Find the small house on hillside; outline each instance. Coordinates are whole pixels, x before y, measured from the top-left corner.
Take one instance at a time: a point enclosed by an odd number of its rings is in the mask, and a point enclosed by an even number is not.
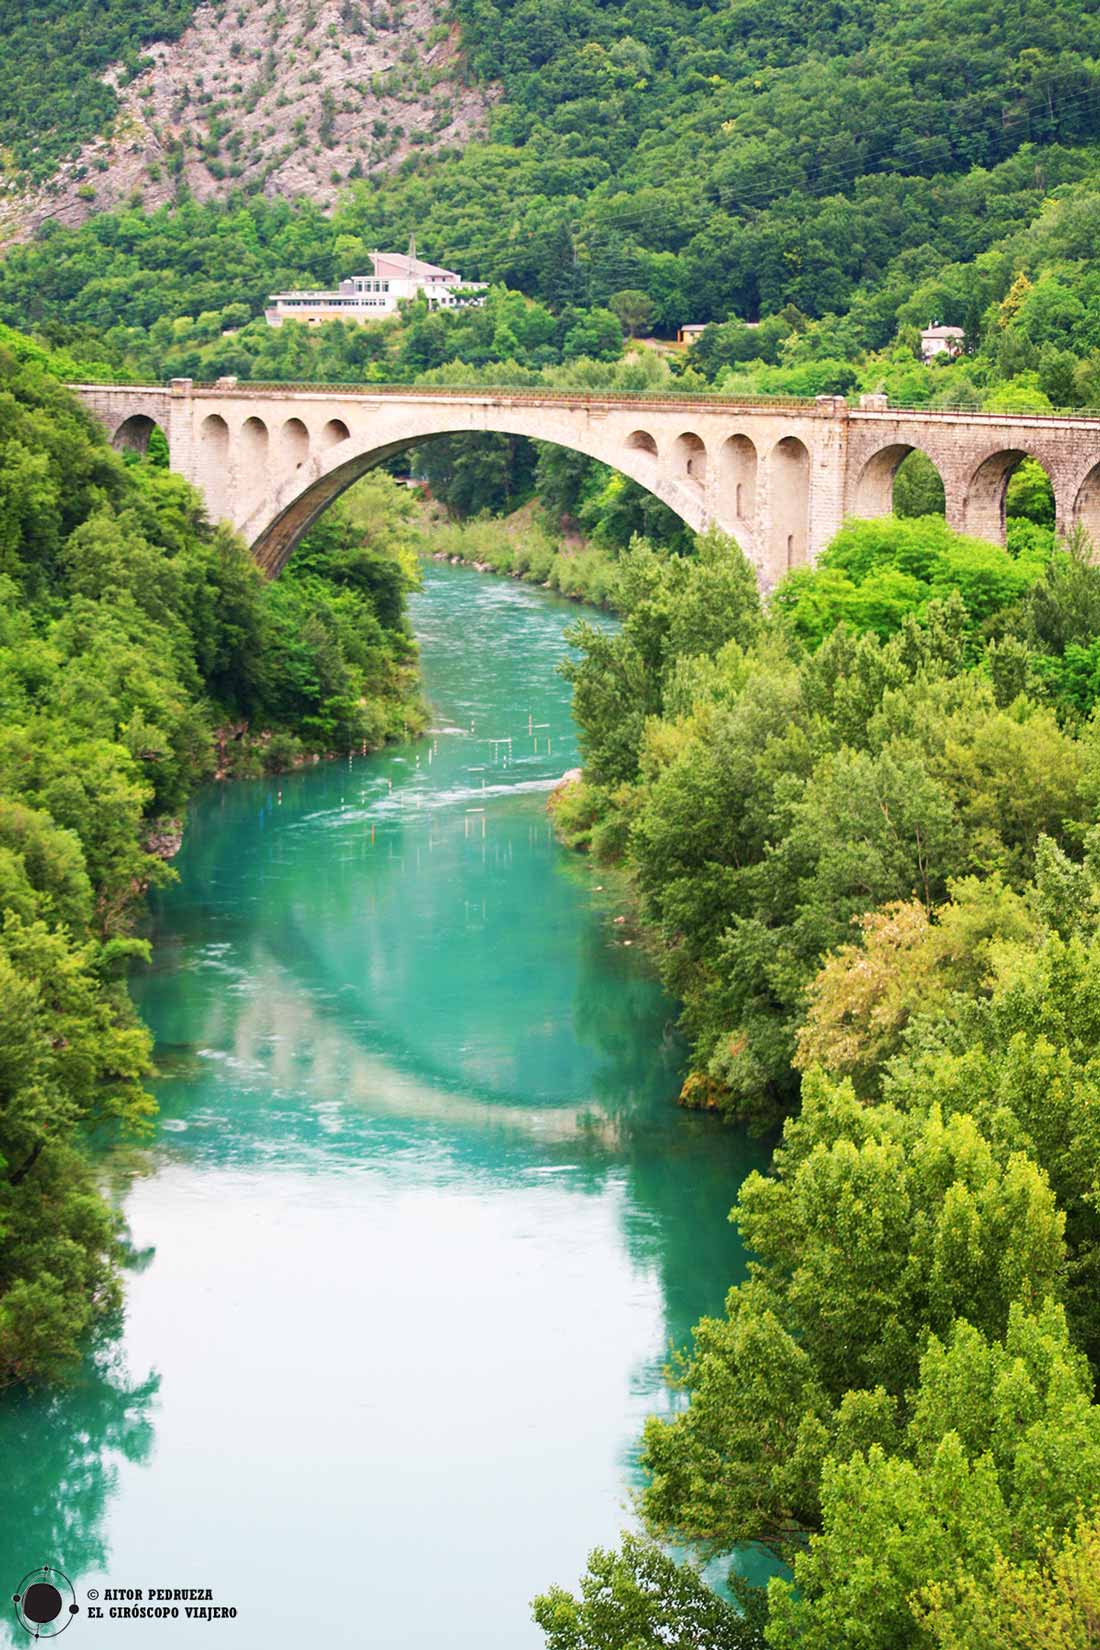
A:
[[[962,327],[930,323],[921,333],[921,356],[924,361],[928,361],[938,355],[946,353],[955,358],[961,353],[965,342],[965,332]]]
[[[689,323],[678,328],[676,342],[690,346],[696,342],[709,323]],[[730,323],[737,323],[750,330],[755,330],[760,322],[746,321],[740,321],[738,317],[732,315],[727,318]]]

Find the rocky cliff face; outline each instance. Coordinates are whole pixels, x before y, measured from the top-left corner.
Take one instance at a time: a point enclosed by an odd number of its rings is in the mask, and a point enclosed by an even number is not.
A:
[[[249,5],[203,4],[179,40],[146,48],[152,65],[119,92],[120,107],[110,132],[84,147],[47,185],[28,195],[0,197],[0,240],[23,239],[50,218],[69,226],[138,197],[148,209],[173,199],[183,183],[198,200],[223,195],[231,186],[259,186],[270,196],[306,195],[326,205],[349,179],[391,169],[415,149],[459,147],[484,130],[493,92],[464,85],[457,29],[442,21],[440,0],[250,0]]]

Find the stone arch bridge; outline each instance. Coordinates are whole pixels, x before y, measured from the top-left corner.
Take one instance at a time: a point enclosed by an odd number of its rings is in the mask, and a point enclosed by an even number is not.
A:
[[[200,490],[212,519],[226,519],[248,541],[261,568],[277,576],[299,540],[329,503],[373,465],[435,436],[494,431],[548,441],[601,460],[641,484],[698,531],[713,523],[738,541],[766,589],[797,565],[812,564],[845,519],[890,513],[894,474],[908,453],[919,449],[934,462],[944,482],[948,523],[963,532],[1004,544],[1004,497],[1009,477],[1025,456],[1037,459],[1051,479],[1060,531],[1081,523],[1100,544],[1100,418],[891,409],[883,396],[864,396],[856,409],[840,397],[749,402],[710,396],[599,396],[566,391],[255,384],[226,379],[209,386],[178,378],[165,387],[73,386],[118,447],[143,450],[156,426],[168,440],[171,466]]]

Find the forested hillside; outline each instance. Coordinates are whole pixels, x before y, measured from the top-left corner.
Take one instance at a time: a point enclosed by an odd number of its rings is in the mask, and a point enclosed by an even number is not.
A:
[[[25,52],[29,75],[16,57],[0,53],[0,140],[10,139],[6,165],[0,166],[0,241],[50,223],[80,223],[91,213],[143,198],[150,206],[180,197],[219,198],[227,185],[330,203],[346,179],[391,171],[406,155],[460,145],[483,129],[494,87],[465,84],[457,30],[444,20],[434,0],[318,0],[263,0],[259,5],[230,6],[223,2],[165,9],[161,23],[139,7],[115,5],[101,18],[78,11],[82,37],[74,42],[70,16],[28,27],[20,16],[8,38]]]
[[[438,155],[411,151],[391,180],[373,175],[346,191],[331,222],[307,208],[290,234],[245,205],[250,195],[279,188],[241,170],[249,152],[220,93],[176,114],[174,142],[222,159],[225,190],[246,184],[239,207],[188,220],[189,272],[218,282],[173,316],[243,302],[253,314],[273,280],[327,280],[375,244],[402,245],[414,229],[425,252],[473,277],[509,284],[554,306],[604,304],[618,290],[644,291],[658,328],[736,314],[751,321],[792,304],[807,316],[847,313],[864,293],[880,295],[862,322],[866,343],[880,348],[893,333],[898,305],[945,261],[968,261],[1035,217],[1049,191],[1095,169],[1087,147],[1100,129],[1094,66],[1100,19],[1072,3],[1011,9],[922,3],[902,13],[880,1],[849,6],[507,4],[457,0],[466,77],[484,84],[502,74],[503,97],[492,115],[490,139]],[[19,129],[57,143],[76,128],[65,88],[46,77],[38,109],[15,98],[16,36],[0,45],[0,66],[11,78],[12,163],[26,165]],[[163,230],[129,216],[115,228],[97,220],[85,247],[130,272],[179,267]],[[275,53],[265,71],[274,98],[287,97],[299,149],[326,144],[321,107],[297,107],[303,66],[292,53]],[[72,281],[62,270],[41,297],[71,320]],[[361,50],[360,21],[342,13],[330,27],[348,50]],[[28,48],[32,62],[50,54],[51,26]],[[118,307],[97,325],[128,319],[120,290]],[[205,250],[214,237],[223,256],[212,270]],[[71,249],[64,238],[52,251],[64,263]]]

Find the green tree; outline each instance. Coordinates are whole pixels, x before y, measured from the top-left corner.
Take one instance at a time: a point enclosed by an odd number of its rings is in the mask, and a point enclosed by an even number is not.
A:
[[[627,288],[613,294],[608,301],[608,307],[616,315],[627,334],[632,338],[651,329],[655,318],[655,307],[647,293],[641,290]]]
[[[822,1650],[883,1644],[916,1650],[930,1643],[925,1622],[945,1630],[991,1592],[994,1577],[1022,1563],[1033,1566],[1048,1544],[1076,1528],[1082,1507],[1094,1506],[1100,1489],[1100,1408],[1094,1405],[1087,1365],[1072,1348],[1063,1313],[1053,1304],[1034,1314],[1015,1306],[1002,1336],[990,1338],[962,1320],[945,1340],[933,1336],[924,1355],[903,1454],[874,1445],[845,1459],[829,1458],[822,1476],[822,1528],[794,1560],[794,1580],[770,1582],[768,1642],[776,1650]],[[992,1607],[1004,1623],[1014,1604],[1010,1592]],[[1030,1603],[1041,1621],[1042,1591]],[[946,1636],[947,1644],[975,1642]]]
[[[952,1581],[935,1583],[919,1590],[916,1610],[935,1646],[949,1650],[1015,1650],[1022,1645],[1042,1645],[1045,1650],[1090,1650],[1096,1642],[1100,1610],[1100,1527],[1095,1516],[1082,1518],[1075,1530],[1065,1535],[1060,1546],[1052,1542],[1035,1561],[1015,1563],[999,1550],[989,1571],[981,1576],[962,1574]]]
[[[740,1589],[737,1609],[718,1597],[695,1570],[668,1557],[657,1545],[625,1531],[618,1550],[593,1549],[578,1597],[557,1586],[534,1600],[533,1615],[546,1637],[547,1650],[685,1650],[766,1650],[762,1630],[767,1607],[760,1589]]]
[[[876,1446],[896,1448],[902,1401],[913,1386],[929,1333],[947,1337],[963,1314],[986,1336],[1003,1335],[1018,1304],[1037,1310],[1060,1290],[1064,1222],[1044,1175],[1030,1159],[986,1138],[969,1115],[944,1118],[937,1107],[906,1114],[889,1105],[863,1108],[848,1084],[831,1085],[818,1075],[804,1081],[802,1114],[787,1123],[770,1178],[751,1174],[743,1186],[735,1214],[754,1261],[750,1282],[731,1291],[725,1319],[703,1319],[679,1373],[691,1403],[668,1422],[652,1418],[646,1427],[644,1459],[651,1476],[642,1503],[651,1531],[718,1551],[745,1540],[766,1540],[783,1547],[820,1522],[819,1487],[824,1461]]]

